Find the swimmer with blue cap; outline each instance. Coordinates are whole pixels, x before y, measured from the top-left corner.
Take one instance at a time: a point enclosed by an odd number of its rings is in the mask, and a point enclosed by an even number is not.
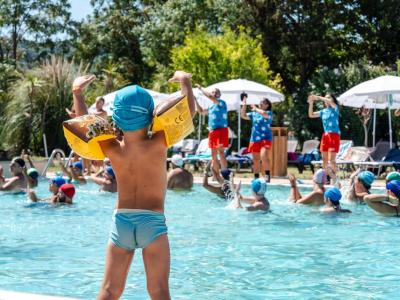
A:
[[[321,209],[320,211],[327,213],[351,213],[351,211],[347,209],[342,209],[340,203],[341,197],[342,199],[342,194],[340,190],[336,187],[332,187],[332,188],[327,189],[324,194],[324,196],[326,207]]]
[[[360,169],[356,171],[350,176],[350,188],[347,197],[347,199],[351,201],[355,201],[360,203],[364,203],[364,197],[370,194],[370,190],[375,178],[374,174],[372,172],[368,171],[361,171]]]
[[[146,264],[146,272],[151,275],[152,279],[149,283],[150,298],[169,299],[168,281],[170,265],[170,251],[164,213],[164,204],[167,185],[167,177],[165,165],[167,158],[167,148],[164,131],[155,132],[150,138],[148,132],[153,120],[154,111],[160,112],[160,107],[155,108],[152,97],[145,89],[135,85],[130,85],[116,92],[114,102],[112,106],[112,118],[115,124],[122,132],[121,140],[111,139],[99,143],[102,151],[110,160],[118,185],[118,192],[116,208],[112,217],[112,225],[106,258],[107,266],[98,299],[119,298],[122,293],[135,250],[139,248],[143,249],[142,254]],[[78,117],[87,114],[87,107],[85,103],[83,93],[86,87],[94,80],[96,76],[89,75],[76,78],[73,84],[74,107]],[[191,118],[195,115],[195,100],[192,89],[191,80],[191,74],[181,71],[176,71],[170,82],[176,82],[180,84],[181,92],[188,100]],[[168,107],[164,104],[162,108]]]
[[[266,212],[270,210],[270,205],[265,195],[267,190],[267,181],[263,178],[259,178],[252,180],[251,185],[252,197],[243,197],[240,193],[240,183],[235,191],[240,195],[238,195],[236,204],[235,208],[243,208],[240,202],[244,202],[250,205],[244,208],[248,211],[262,211]]]
[[[233,176],[231,170],[227,169],[221,170],[218,173],[212,166],[212,161],[209,161],[206,166],[203,178],[203,187],[209,191],[215,194],[221,198],[223,198],[228,201],[233,201],[236,195],[235,192],[236,187],[233,181]],[[208,177],[210,177],[213,176],[218,183],[217,185],[211,184],[208,181]]]
[[[60,165],[62,170],[65,175],[69,177],[69,182],[76,184],[86,184],[87,182],[84,175],[83,174],[84,168],[82,159],[74,162],[67,168],[61,163]]]
[[[101,186],[101,190],[104,191],[113,193],[117,192],[117,183],[114,171],[113,170],[112,166],[105,165],[104,169],[103,169],[96,173],[91,176],[92,180],[97,184]]]
[[[50,202],[54,202],[53,199],[59,193],[59,189],[62,185],[67,183],[65,179],[62,176],[58,175],[51,179],[50,178],[49,187],[48,189],[51,194],[51,196],[47,198],[41,199],[37,197],[36,193],[32,190],[29,189],[28,192],[29,198],[34,202],[43,201]]]
[[[376,194],[367,195],[364,199],[368,206],[377,212],[383,215],[387,216],[391,216],[400,217],[400,180],[394,179],[386,182],[386,188],[387,192],[386,195],[382,195]]]

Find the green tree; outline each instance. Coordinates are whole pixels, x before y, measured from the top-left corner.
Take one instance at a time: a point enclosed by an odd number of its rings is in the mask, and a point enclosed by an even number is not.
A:
[[[0,3],[0,62],[10,59],[14,61],[15,67],[19,57],[18,52],[19,46],[22,41],[31,40],[38,44],[48,45],[53,43],[53,38],[62,33],[66,33],[70,23],[70,4],[68,0],[1,0]]]

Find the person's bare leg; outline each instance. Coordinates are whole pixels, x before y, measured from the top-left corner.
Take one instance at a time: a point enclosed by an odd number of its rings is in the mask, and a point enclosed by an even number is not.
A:
[[[335,173],[337,172],[336,155],[338,154],[335,152],[328,152],[329,156],[328,159],[330,163],[330,165]]]
[[[259,174],[260,172],[260,153],[254,152],[252,152],[253,160],[253,173],[255,174]]]
[[[261,159],[262,165],[262,173],[263,171],[264,175],[268,175],[264,172],[269,171],[270,171],[270,164],[269,153],[270,149],[263,147],[260,152]]]
[[[133,251],[129,251],[118,247],[111,243],[108,244],[107,252],[104,277],[100,291],[97,298],[99,300],[106,300],[119,299],[123,292],[125,286],[126,280],[133,257],[134,253]]]
[[[329,159],[328,154],[328,152],[321,152],[322,164],[323,169],[326,170],[327,173],[327,169],[329,162],[328,157]]]
[[[152,300],[158,299],[163,300],[170,300],[169,285],[170,261],[170,251],[168,238],[167,234],[165,234],[160,236],[153,242],[150,245],[143,249],[143,259],[146,273],[147,285],[148,292]]]
[[[211,149],[212,159],[212,163],[211,167],[219,174],[220,166],[218,159],[218,150],[216,149]]]
[[[220,160],[221,168],[222,170],[227,169],[228,163],[227,165],[227,161],[226,159],[224,150],[226,149],[223,148],[218,148],[219,160]]]

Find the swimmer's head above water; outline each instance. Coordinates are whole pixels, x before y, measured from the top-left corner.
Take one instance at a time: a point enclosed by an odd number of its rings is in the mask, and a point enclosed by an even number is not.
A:
[[[340,205],[340,201],[342,197],[341,191],[337,188],[336,187],[332,187],[332,188],[327,189],[325,193],[324,192],[324,197],[325,203],[329,205],[330,203],[333,207],[337,207]]]
[[[231,172],[229,169],[225,169],[221,170],[221,176],[222,176],[224,180],[228,180],[229,182],[230,178]]]
[[[112,118],[118,128],[119,128],[123,131],[135,131],[147,127],[152,123],[154,107],[154,101],[150,94],[144,89],[136,85],[129,86],[117,91],[114,102]]]
[[[393,180],[397,180],[400,181],[400,173],[396,171],[393,171],[391,172],[387,175],[385,179],[386,179],[386,183],[387,183]]]
[[[372,172],[368,171],[361,171],[357,176],[358,181],[368,190],[370,189],[373,182],[375,178],[374,174]]]
[[[323,185],[327,183],[327,174],[325,170],[324,169],[320,169],[314,173],[313,180],[316,184],[321,184]]]
[[[264,197],[267,189],[267,184],[265,180],[266,179],[259,178],[258,179],[254,179],[251,183],[251,187],[252,191],[255,195],[260,197]]]
[[[22,170],[25,166],[25,161],[20,157],[14,157],[10,163],[9,167],[12,174],[17,175],[23,172],[22,171]]]

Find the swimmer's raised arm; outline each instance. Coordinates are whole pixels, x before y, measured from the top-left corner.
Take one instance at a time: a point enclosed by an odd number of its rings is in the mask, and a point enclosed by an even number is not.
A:
[[[0,186],[0,191],[8,191],[13,190],[16,186],[19,179],[18,177],[15,177],[11,178],[5,182]]]
[[[83,94],[84,89],[92,82],[96,79],[96,75],[84,75],[86,76],[81,76],[77,78],[74,80],[72,89],[74,104],[73,106],[77,117],[80,116],[88,114],[88,111]]]
[[[91,175],[91,178],[96,184],[101,185],[108,184],[109,182],[108,180],[103,177],[102,176],[103,172],[104,174],[104,170],[101,170],[99,171],[95,174]]]
[[[189,108],[191,113],[192,118],[195,115],[196,111],[196,106],[195,99],[192,88],[191,80],[192,74],[184,72],[185,71],[175,71],[174,75],[173,76],[169,81],[170,82],[179,82],[181,87],[181,92],[182,94],[187,96],[189,104]]]

